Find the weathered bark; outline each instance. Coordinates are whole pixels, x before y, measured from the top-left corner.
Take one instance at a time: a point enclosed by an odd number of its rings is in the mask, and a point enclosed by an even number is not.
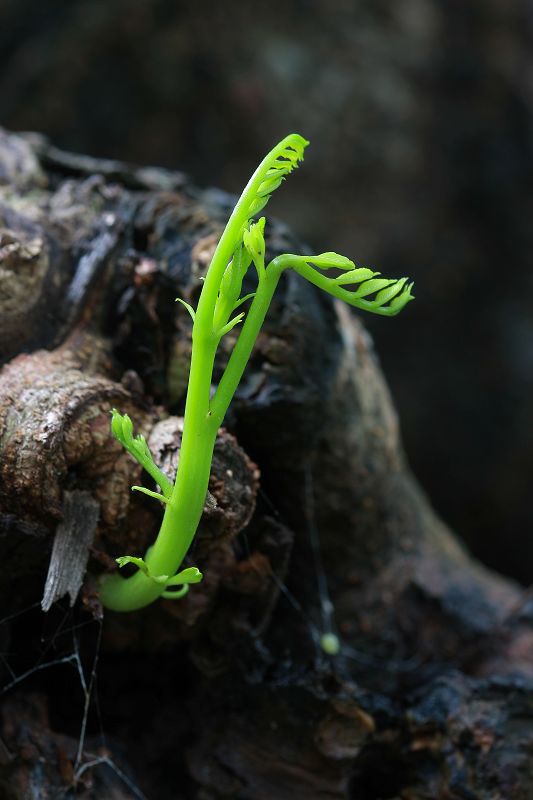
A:
[[[9,689],[0,734],[0,785],[8,798],[69,796],[77,788],[83,798],[136,796],[109,764],[120,764],[149,797],[269,799],[300,798],[517,798],[532,797],[531,737],[533,661],[530,600],[518,588],[474,562],[431,509],[404,460],[395,413],[367,333],[349,311],[289,274],[284,280],[216,448],[210,488],[217,506],[206,508],[193,556],[206,578],[181,602],[162,601],[136,614],[103,616],[103,648],[98,667],[100,699],[109,751],[88,737],[80,751],[59,691],[36,672],[27,683],[2,675]],[[0,138],[3,225],[0,276],[5,287],[0,346],[5,364],[0,376],[0,540],[2,555],[2,650],[22,648],[21,663],[27,661],[43,620],[13,615],[40,600],[54,538],[56,559],[68,531],[80,530],[67,511],[77,492],[97,503],[100,513],[80,605],[98,616],[95,574],[113,567],[112,555],[143,552],[156,531],[160,510],[144,497],[131,497],[129,486],[142,480],[139,469],[109,436],[109,410],[115,405],[132,416],[169,474],[176,467],[190,340],[190,320],[173,308],[176,294],[192,301],[232,201],[220,192],[197,192],[180,176],[60,153],[38,137]],[[267,242],[272,253],[299,247],[284,226],[272,224]],[[342,639],[340,654],[330,658],[320,646],[320,636],[334,624]],[[89,547],[81,534],[72,551],[81,565]],[[73,654],[65,644],[59,655],[68,660]]]

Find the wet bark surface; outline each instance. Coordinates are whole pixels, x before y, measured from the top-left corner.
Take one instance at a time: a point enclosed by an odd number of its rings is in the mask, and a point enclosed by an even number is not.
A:
[[[3,0],[0,38],[2,121],[13,130],[42,130],[65,149],[187,169],[201,185],[219,185],[239,192],[259,154],[267,151],[282,134],[295,129],[311,140],[305,165],[286,192],[276,193],[276,213],[295,224],[301,236],[317,250],[334,242],[337,249],[386,274],[414,277],[418,301],[391,326],[369,316],[365,321],[377,343],[401,418],[410,460],[433,502],[483,562],[527,586],[533,582],[533,511],[528,490],[533,467],[533,426],[531,422],[531,354],[533,347],[531,272],[533,175],[532,20],[530,0],[449,0],[358,0],[281,0],[247,5],[238,0],[218,4],[188,0],[110,0],[92,5],[81,0]],[[134,173],[122,176],[131,184]]]
[[[155,502],[129,491],[146,478],[109,434],[109,410],[115,406],[131,416],[170,475],[178,458],[190,346],[190,318],[173,303],[177,295],[195,304],[212,251],[233,203],[221,191],[199,191],[181,175],[62,153],[39,137],[2,134],[0,138],[0,455],[1,653],[0,793],[7,798],[240,798],[244,800],[425,798],[525,800],[533,795],[533,608],[529,594],[472,560],[431,508],[405,461],[393,406],[368,334],[356,317],[291,274],[283,280],[245,376],[216,444],[208,502],[192,556],[206,577],[182,602],[162,601],[136,614],[102,614],[97,598],[97,574],[114,568],[113,556],[143,553],[157,531],[160,513]],[[273,222],[268,229],[269,252],[298,251],[298,244],[284,225]],[[72,609],[78,582],[60,574],[64,549],[86,578]],[[341,639],[340,653],[328,656],[321,637],[337,631]],[[225,343],[214,374],[219,377],[231,343]],[[57,599],[46,615],[40,609],[43,595]]]

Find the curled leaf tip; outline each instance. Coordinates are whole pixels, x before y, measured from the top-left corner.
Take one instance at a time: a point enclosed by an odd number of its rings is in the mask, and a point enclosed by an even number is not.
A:
[[[144,574],[148,575],[148,567],[143,559],[138,557],[130,556],[121,556],[116,559],[116,563],[117,563],[120,569],[129,564],[132,564],[140,569]]]

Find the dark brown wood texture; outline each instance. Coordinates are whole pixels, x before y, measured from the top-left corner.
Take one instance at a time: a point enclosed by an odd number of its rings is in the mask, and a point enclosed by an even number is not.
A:
[[[113,405],[130,414],[169,473],[176,469],[190,345],[190,319],[173,304],[176,294],[194,303],[210,256],[232,204],[223,192],[197,190],[181,175],[61,153],[41,138],[2,133],[0,140],[0,475],[1,635],[3,702],[0,736],[0,793],[9,800],[32,797],[133,798],[177,798],[263,800],[478,798],[485,800],[527,800],[533,796],[533,650],[531,601],[527,593],[473,561],[434,512],[409,469],[401,445],[396,415],[369,337],[358,318],[291,274],[285,277],[216,447],[210,489],[216,503],[207,506],[193,553],[206,578],[181,602],[162,601],[137,614],[100,616],[95,576],[113,565],[112,556],[143,552],[157,530],[160,509],[145,497],[132,496],[129,486],[143,479],[137,466],[110,437],[109,412]],[[40,611],[26,611],[41,599],[54,539],[64,545],[69,530],[77,570],[91,552],[87,576],[75,611],[101,631],[97,675],[106,746],[92,726],[80,746],[68,707],[79,702],[75,680],[58,686],[30,655],[44,625]],[[83,519],[69,525],[76,496],[98,513],[97,530],[84,540]],[[267,231],[271,254],[300,247],[283,225],[273,222]],[[330,658],[320,646],[320,637],[332,623],[342,639],[340,654]],[[56,657],[79,667],[86,635],[79,652],[63,644]],[[6,666],[13,654],[31,675],[21,682]],[[215,369],[219,377],[229,345]]]

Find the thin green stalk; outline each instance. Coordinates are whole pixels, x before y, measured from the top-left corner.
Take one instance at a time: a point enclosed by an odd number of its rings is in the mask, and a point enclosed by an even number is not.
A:
[[[273,265],[266,270],[248,313],[245,322],[213,400],[209,402],[210,386],[217,341],[205,342],[193,349],[179,463],[175,486],[165,511],[161,528],[155,544],[146,555],[145,561],[153,575],[174,575],[185,557],[196,532],[204,507],[216,434],[240,381],[269,307],[282,270]],[[151,603],[165,591],[165,585],[156,583],[143,572],[139,571],[128,580],[116,575],[106,579],[103,583],[101,598],[103,605],[115,611],[135,610]]]
[[[155,543],[146,556],[145,561],[153,575],[173,575],[180,566],[195,534],[203,511],[208,485],[212,456],[217,430],[212,420],[209,408],[209,400],[212,372],[217,341],[213,338],[212,342],[204,342],[193,349],[178,471],[175,484],[169,502],[166,506],[160,531]],[[140,570],[127,580],[118,575],[106,577],[102,582],[100,597],[104,606],[114,611],[129,611],[141,608],[151,603],[165,591],[166,586],[155,582]]]
[[[264,321],[281,274],[281,270],[276,266],[272,269],[273,263],[266,269],[264,277],[260,282],[242,329],[211,403],[211,408],[213,416],[217,425],[221,424],[241,379]]]

